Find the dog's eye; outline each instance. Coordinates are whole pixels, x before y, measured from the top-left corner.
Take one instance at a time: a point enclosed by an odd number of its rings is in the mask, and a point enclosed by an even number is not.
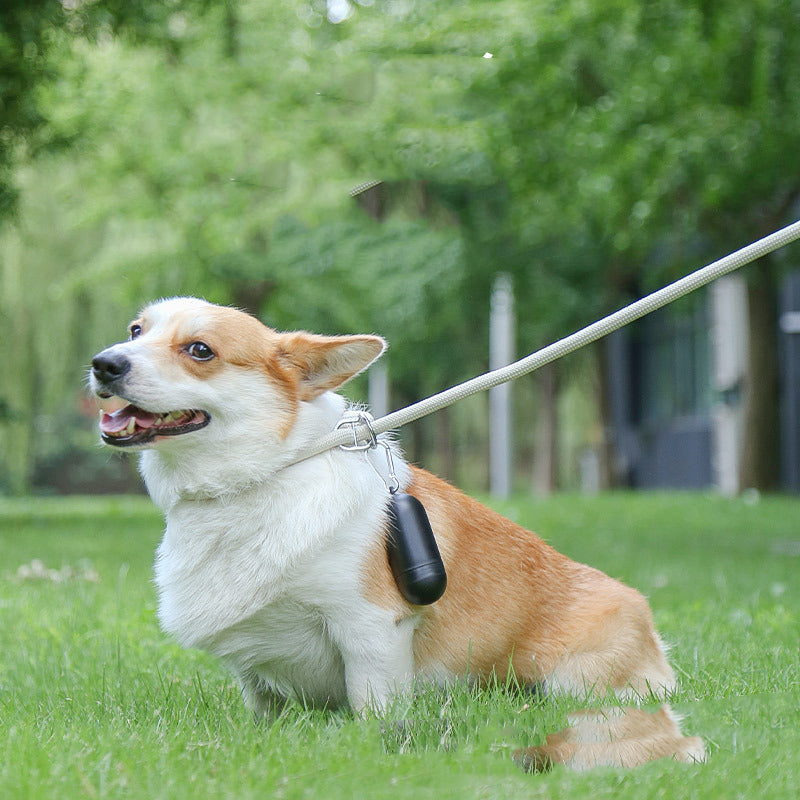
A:
[[[132,341],[142,334],[142,329],[141,325],[137,324],[131,324],[129,331],[129,337]]]
[[[188,345],[186,349],[187,353],[194,359],[198,361],[207,361],[212,359],[215,355],[211,348],[206,344],[200,341],[196,341]]]

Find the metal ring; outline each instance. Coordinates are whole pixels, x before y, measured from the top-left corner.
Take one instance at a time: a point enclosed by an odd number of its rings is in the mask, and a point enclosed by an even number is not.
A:
[[[346,426],[350,426],[353,434],[353,445],[339,445],[340,449],[347,451],[364,451],[376,448],[378,444],[377,436],[373,426],[374,418],[368,412],[364,411],[351,410],[346,412],[334,428],[338,430]],[[369,436],[367,440],[359,442],[356,429],[358,425],[363,425],[368,428]]]

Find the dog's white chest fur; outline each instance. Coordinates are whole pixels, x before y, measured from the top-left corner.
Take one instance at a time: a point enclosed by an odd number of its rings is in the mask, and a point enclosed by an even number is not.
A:
[[[156,581],[160,595],[159,614],[161,625],[185,646],[201,647],[224,659],[239,677],[246,694],[260,689],[301,697],[313,703],[339,705],[350,695],[344,667],[362,652],[374,651],[381,642],[398,651],[393,674],[412,670],[410,636],[396,626],[390,614],[363,598],[363,562],[383,534],[387,493],[384,483],[362,455],[336,452],[281,472],[271,481],[227,497],[178,501],[167,511],[167,529],[157,554]]]

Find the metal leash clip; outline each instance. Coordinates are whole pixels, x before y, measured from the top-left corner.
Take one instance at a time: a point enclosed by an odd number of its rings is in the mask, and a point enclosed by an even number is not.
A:
[[[373,426],[374,418],[368,412],[361,410],[349,410],[344,414],[339,422],[335,425],[335,431],[347,426],[351,427],[353,438],[353,443],[339,445],[340,449],[347,451],[365,451],[376,448],[379,443]],[[357,434],[357,429],[360,424],[367,427],[369,435],[366,440],[359,441]]]
[[[374,418],[368,412],[361,410],[348,410],[342,417],[335,427],[335,431],[348,426],[352,427],[353,443],[339,445],[340,449],[350,452],[364,452],[366,457],[366,451],[374,449],[380,446],[384,448],[387,460],[388,474],[388,480],[380,473],[372,462],[367,459],[370,465],[384,482],[390,494],[394,495],[400,489],[400,482],[395,472],[391,449],[387,442],[379,440],[373,426]],[[358,440],[357,428],[361,425],[366,426],[368,433],[368,438],[362,441]]]
[[[388,490],[391,495],[395,495],[400,490],[400,482],[395,472],[391,448],[389,444],[383,440],[377,443],[384,447],[386,456],[389,476],[388,482],[382,475],[380,476],[384,481]]]

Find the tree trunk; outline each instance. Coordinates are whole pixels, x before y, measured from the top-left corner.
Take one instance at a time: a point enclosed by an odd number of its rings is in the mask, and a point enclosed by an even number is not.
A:
[[[34,465],[34,438],[39,394],[36,390],[37,382],[37,364],[34,346],[32,311],[28,298],[33,294],[19,252],[17,240],[12,240],[13,244],[0,265],[0,305],[4,308],[3,318],[4,372],[0,380],[0,488],[4,482],[12,494],[26,494],[30,491]]]
[[[239,42],[239,18],[237,5],[231,0],[224,1],[223,34],[223,52],[226,57],[234,60],[238,58],[240,49]]]
[[[452,435],[452,419],[449,407],[439,410],[434,416],[435,424],[435,443],[441,477],[447,480],[454,480],[455,462]]]
[[[610,435],[612,427],[609,381],[607,343],[605,339],[598,342],[593,348],[595,356],[595,380],[597,409],[599,432],[598,450],[599,482],[598,488],[602,490],[611,488],[616,485],[614,465],[615,461],[614,445]]]
[[[748,286],[748,318],[749,322],[748,383],[745,399],[745,427],[740,479],[740,487],[762,490],[777,489],[779,481],[779,432],[778,353],[777,330],[778,319],[777,284],[774,267],[769,259],[763,259],[756,264]]]
[[[276,283],[268,278],[263,280],[236,280],[231,283],[231,293],[233,302],[236,307],[258,317],[265,302],[276,287]]]
[[[559,383],[557,368],[552,364],[548,364],[538,370],[536,375],[539,397],[539,408],[536,426],[536,443],[534,453],[533,476],[533,490],[536,494],[547,495],[555,491],[557,480],[557,440],[558,420],[557,403]]]

